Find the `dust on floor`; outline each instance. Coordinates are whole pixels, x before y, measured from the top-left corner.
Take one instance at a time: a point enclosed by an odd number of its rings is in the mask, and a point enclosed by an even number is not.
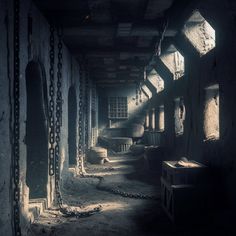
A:
[[[82,211],[88,210],[100,205],[102,206],[102,211],[86,218],[65,217],[57,210],[48,210],[41,215],[40,218],[33,223],[27,236],[45,235],[54,236],[64,235],[62,236],[105,236],[144,236],[193,235],[204,235],[194,232],[188,233],[176,232],[174,228],[162,210],[160,200],[160,173],[156,172],[151,172],[145,169],[142,158],[129,155],[111,156],[111,162],[103,165],[88,165],[86,172],[97,175],[101,175],[105,178],[103,185],[123,191],[136,194],[139,193],[157,196],[157,200],[148,200],[127,198],[104,191],[100,191],[96,187],[98,183],[98,179],[88,178],[71,177],[64,185],[62,192],[64,203]]]

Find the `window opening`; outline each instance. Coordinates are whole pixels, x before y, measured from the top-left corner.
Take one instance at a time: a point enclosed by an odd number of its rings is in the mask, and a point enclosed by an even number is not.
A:
[[[163,90],[164,90],[164,81],[161,77],[156,71],[157,70],[153,69],[148,76],[149,77],[147,77],[151,84],[156,88],[157,92],[157,93]]]
[[[111,119],[127,119],[128,117],[128,110],[127,97],[109,97],[108,100],[108,118]]]
[[[151,128],[154,132],[155,128],[155,122],[156,124],[155,118],[156,120],[155,113],[155,108],[152,108],[151,113]]]
[[[146,113],[145,122],[145,128],[148,129],[149,129],[149,112],[147,109]]]
[[[167,50],[160,58],[173,75],[174,80],[178,80],[180,78],[184,75],[185,68],[184,63],[184,58],[181,54],[175,47],[174,45],[171,45]]]
[[[142,85],[142,90],[145,95],[148,99],[151,99],[152,97],[152,93],[146,85]]]
[[[184,126],[185,116],[186,110],[185,112],[185,107],[184,103],[183,98],[176,98],[175,101],[175,132],[177,136],[182,135],[184,132]]]
[[[186,37],[198,52],[199,52],[200,56],[202,56],[206,54],[216,46],[215,37],[215,31],[213,28],[205,19],[200,13],[199,11],[195,11],[185,24],[183,30],[183,32]]]
[[[219,139],[220,135],[219,126],[219,85],[217,84],[206,88],[205,91],[205,99],[204,118],[204,128],[205,140],[215,140]]]
[[[74,86],[70,87],[68,97],[68,145],[69,163],[71,165],[75,165],[76,163],[76,139],[77,131],[76,133],[77,128],[76,124],[77,118],[77,108],[76,91]]]
[[[162,106],[159,106],[159,131],[164,131],[165,127],[165,125],[164,118],[165,120],[164,113],[164,105],[160,105]]]

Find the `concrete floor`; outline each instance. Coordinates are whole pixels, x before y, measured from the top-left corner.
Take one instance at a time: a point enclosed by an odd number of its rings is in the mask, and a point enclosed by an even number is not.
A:
[[[76,207],[81,210],[90,209],[98,205],[102,205],[102,211],[93,215],[88,218],[82,218],[78,219],[74,217],[70,218],[65,218],[56,210],[49,210],[43,213],[40,218],[33,223],[28,235],[30,236],[41,235],[48,235],[53,236],[57,235],[72,236],[76,235],[83,236],[121,236],[125,235],[134,236],[157,236],[178,235],[182,236],[187,235],[194,235],[198,236],[207,235],[211,235],[211,231],[201,228],[177,229],[173,226],[164,213],[161,208],[160,199],[156,200],[139,200],[126,198],[95,189],[99,180],[93,179],[84,179],[73,177],[64,185],[66,186],[63,190],[63,198],[65,203],[71,206]],[[140,158],[129,155],[124,155],[120,156],[110,156],[111,162],[102,166],[98,165],[88,165],[87,173],[92,173],[104,176],[105,180],[104,185],[113,187],[132,193],[140,193],[160,196],[159,173],[147,171],[143,162]],[[73,173],[73,168],[69,170]],[[229,235],[220,233],[219,235]]]

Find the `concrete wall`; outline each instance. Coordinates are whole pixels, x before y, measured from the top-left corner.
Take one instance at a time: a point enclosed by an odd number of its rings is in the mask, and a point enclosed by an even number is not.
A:
[[[199,161],[207,165],[211,174],[215,194],[212,203],[223,207],[225,211],[236,208],[236,163],[235,159],[236,153],[236,127],[235,123],[236,115],[235,103],[236,99],[236,82],[235,78],[236,70],[236,31],[235,24],[236,6],[234,1],[204,0],[198,1],[190,7],[182,10],[179,20],[179,33],[172,42],[185,58],[185,77],[174,81],[172,75],[162,62],[158,59],[156,70],[165,81],[165,90],[153,96],[149,103],[149,109],[156,108],[160,105],[165,105],[165,131],[161,133],[161,144],[170,148],[173,152],[169,159],[178,159],[182,156]],[[12,235],[11,221],[12,217],[12,188],[11,184],[12,146],[12,111],[13,55],[13,12],[12,1],[6,1],[0,0],[0,86],[0,213],[0,235]],[[29,0],[21,1],[20,20],[20,166],[21,220],[23,235],[27,229],[27,225],[32,217],[29,213],[29,191],[25,181],[26,175],[26,146],[25,142],[26,128],[26,106],[27,96],[26,91],[25,70],[30,61],[39,62],[42,68],[47,86],[47,92],[49,92],[49,25],[45,19]],[[67,142],[68,136],[67,129],[68,119],[67,115],[68,93],[70,86],[74,84],[78,101],[79,97],[79,66],[64,45],[63,48],[63,81],[62,85],[63,111],[61,142],[61,167],[62,181],[65,181],[68,175],[68,146]],[[216,31],[216,48],[201,57],[181,32],[181,28],[194,9],[198,9]],[[101,130],[108,126],[107,109],[107,97],[112,96],[127,96],[129,104],[129,119],[124,121],[116,121],[112,123],[112,127],[127,127],[139,112],[145,116],[145,101],[139,106],[135,106],[135,86],[128,87],[100,89],[98,94],[99,98],[99,129]],[[205,88],[215,83],[219,83],[220,125],[220,139],[215,141],[209,140],[204,142],[204,126]],[[179,96],[183,97],[186,110],[186,116],[183,135],[177,137],[175,133],[174,120],[174,99]],[[31,53],[28,53],[28,17],[29,13],[33,18]],[[50,177],[48,181],[48,204],[51,205],[54,199],[54,178]],[[7,33],[6,15],[8,15],[9,21]]]
[[[231,1],[199,1],[190,7],[182,10],[179,25],[180,25],[179,32],[172,42],[185,58],[185,74],[183,78],[174,81],[172,76],[168,71],[164,64],[158,59],[156,69],[165,81],[165,90],[159,94],[154,95],[149,104],[149,110],[164,103],[165,107],[165,130],[161,135],[161,139],[164,140],[163,145],[172,149],[172,155],[169,159],[178,159],[183,156],[204,163],[209,167],[213,188],[211,201],[213,207],[222,207],[224,211],[228,211],[235,207],[236,192],[235,188],[236,180],[236,164],[235,157],[236,133],[235,118],[236,84],[235,80],[236,68],[236,36],[235,19],[236,5]],[[216,32],[216,47],[201,58],[196,50],[181,32],[181,28],[194,9],[198,9],[203,16],[212,26]],[[219,84],[220,128],[220,140],[204,140],[204,118],[205,96],[205,88],[214,84]],[[181,96],[185,99],[186,117],[184,124],[184,135],[176,136],[174,130],[174,99]]]
[[[12,94],[13,74],[13,9],[12,5],[13,1],[6,1],[0,0],[0,28],[1,32],[0,49],[0,103],[0,187],[0,235],[12,235],[11,219],[12,217],[12,200],[11,173],[12,145],[11,147],[12,134],[10,131],[12,127],[12,102],[13,98]],[[26,131],[26,119],[27,102],[25,71],[27,66],[30,61],[38,62],[41,66],[45,78],[48,98],[49,99],[49,26],[46,20],[30,1],[21,1],[20,12],[20,179],[21,223],[23,235],[26,232],[28,223],[32,217],[29,211],[29,190],[26,184],[26,158],[27,160],[25,139]],[[79,97],[79,67],[77,62],[71,55],[63,44],[62,100],[63,98],[63,111],[61,135],[61,171],[62,183],[68,175],[68,136],[67,129],[68,121],[67,113],[68,109],[67,106],[68,92],[71,85],[75,85],[78,101]],[[53,204],[54,196],[54,178],[48,176],[48,193],[47,201],[49,206]],[[31,53],[28,53],[29,46],[28,41],[28,18],[29,14],[33,20],[31,42]],[[8,34],[7,33],[5,18],[8,14],[9,19]],[[57,55],[57,38],[55,36],[55,47],[56,45],[55,55]],[[56,72],[57,68],[55,63],[55,86],[56,84]],[[7,43],[9,44],[9,56],[7,50]],[[9,64],[9,74],[7,72]],[[7,42],[7,35],[9,36]],[[57,63],[57,57],[55,58]]]
[[[9,107],[10,100],[10,96],[8,76],[7,70],[8,66],[7,54],[7,42],[5,20],[5,16],[6,2],[0,0],[0,29],[3,34],[0,41],[0,61],[1,65],[0,72],[0,112],[1,116],[0,121],[0,206],[1,210],[0,223],[0,235],[11,235],[11,197],[9,189],[10,183],[11,161],[11,155],[10,132],[10,105]]]
[[[136,86],[134,85],[129,85],[131,86],[120,87],[112,88],[114,87],[103,88],[99,88],[98,90],[99,102],[99,132],[102,132],[103,129],[109,127],[108,110],[108,98],[111,97],[127,97],[128,101],[128,119],[122,120],[117,120],[115,119],[111,121],[111,128],[120,128],[129,127],[129,124],[133,122],[138,119],[144,119],[145,115],[145,108],[147,103],[147,99],[145,95],[142,95],[142,99],[143,101],[137,105],[136,104],[136,99],[135,101],[136,94],[135,90]]]

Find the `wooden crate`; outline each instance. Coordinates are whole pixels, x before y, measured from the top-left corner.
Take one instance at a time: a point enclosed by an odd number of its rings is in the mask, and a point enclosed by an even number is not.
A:
[[[162,166],[162,176],[168,183],[172,185],[191,184],[195,184],[203,182],[205,178],[206,168],[206,166],[194,161],[190,161],[197,164],[197,167],[177,167],[175,166],[177,162],[178,161],[163,161]]]
[[[161,197],[162,207],[165,212],[169,218],[172,222],[178,224],[182,222],[186,223],[194,220],[194,213],[196,212],[195,205],[193,204],[195,200],[195,192],[196,190],[194,185],[170,185],[165,179],[161,178]]]

